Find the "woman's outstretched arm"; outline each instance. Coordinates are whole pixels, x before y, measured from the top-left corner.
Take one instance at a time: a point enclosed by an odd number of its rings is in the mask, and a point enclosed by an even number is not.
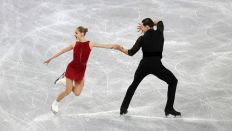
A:
[[[70,45],[64,48],[54,55],[46,60],[46,61],[43,62],[46,64],[47,64],[53,59],[63,54],[64,53],[65,53],[73,49],[75,45],[76,44],[70,44]]]
[[[116,44],[101,44],[93,42],[90,42],[90,44],[91,48],[95,47],[100,48],[115,49],[119,50],[120,49],[120,45]]]

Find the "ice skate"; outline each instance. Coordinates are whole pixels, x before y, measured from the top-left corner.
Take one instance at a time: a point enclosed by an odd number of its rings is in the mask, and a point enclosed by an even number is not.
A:
[[[64,78],[66,77],[62,78],[55,82],[57,83],[54,84],[59,84],[66,85],[66,78]]]
[[[166,118],[168,115],[172,115],[176,117],[177,116],[181,116],[181,113],[177,111],[174,109],[165,109],[165,114]]]
[[[54,82],[54,84],[61,84],[65,85],[66,84],[65,73],[65,71],[62,75],[57,78]]]
[[[124,115],[128,113],[128,111],[126,110],[122,110],[121,108],[120,113],[120,115]]]
[[[54,114],[55,114],[59,112],[58,103],[59,102],[55,101],[52,103],[51,110]]]

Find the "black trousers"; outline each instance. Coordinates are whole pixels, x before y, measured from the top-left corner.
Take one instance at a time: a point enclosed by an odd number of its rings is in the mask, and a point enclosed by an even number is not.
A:
[[[176,89],[177,83],[178,81],[171,71],[170,71],[164,67],[161,61],[161,58],[155,57],[146,57],[141,60],[139,65],[135,73],[133,82],[132,83],[129,87],[126,93],[125,97],[121,106],[121,110],[125,111],[126,110],[127,110],[135,91],[140,83],[143,79],[145,77],[149,74],[153,74],[154,75],[160,79],[164,81],[168,84],[167,101],[165,109],[172,109],[174,104]]]

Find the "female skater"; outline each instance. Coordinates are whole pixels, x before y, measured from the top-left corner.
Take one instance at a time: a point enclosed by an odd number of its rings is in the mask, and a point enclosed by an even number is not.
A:
[[[85,39],[85,34],[87,33],[88,29],[81,26],[78,26],[75,32],[75,36],[77,40],[76,42],[68,46],[50,58],[43,62],[48,64],[50,61],[64,53],[73,50],[73,59],[68,65],[66,69],[65,75],[66,81],[66,86],[65,90],[61,92],[53,103],[51,107],[51,109],[53,113],[57,113],[59,111],[58,104],[61,100],[72,92],[76,95],[74,96],[79,96],[84,86],[84,78],[87,62],[92,48],[95,47],[101,48],[116,49],[120,49],[119,45],[115,44],[100,44],[92,42],[89,41]]]
[[[163,48],[164,40],[163,32],[164,28],[162,21],[153,21],[149,18],[146,18],[140,23],[138,27],[138,31],[141,31],[145,34],[138,38],[134,46],[129,50],[122,47],[120,47],[120,50],[124,53],[130,56],[133,56],[142,46],[143,57],[135,73],[134,79],[132,83],[129,87],[126,93],[125,97],[121,106],[120,113],[122,115],[127,113],[127,110],[133,95],[137,87],[146,75],[152,74],[156,76],[160,79],[166,82],[168,85],[167,101],[166,106],[164,111],[166,116],[170,114],[176,116],[181,115],[181,113],[176,111],[173,107],[174,102],[177,83],[178,81],[171,71],[170,71],[164,67],[161,61]],[[155,31],[152,27],[156,25],[157,25],[157,29]]]

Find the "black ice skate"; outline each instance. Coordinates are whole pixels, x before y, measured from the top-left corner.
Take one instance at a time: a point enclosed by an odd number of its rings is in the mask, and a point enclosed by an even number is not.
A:
[[[170,114],[176,117],[177,116],[181,116],[181,113],[177,111],[174,109],[165,109],[165,115],[166,117]]]
[[[128,114],[126,113],[129,111],[126,110],[121,109],[120,111],[120,115]]]

